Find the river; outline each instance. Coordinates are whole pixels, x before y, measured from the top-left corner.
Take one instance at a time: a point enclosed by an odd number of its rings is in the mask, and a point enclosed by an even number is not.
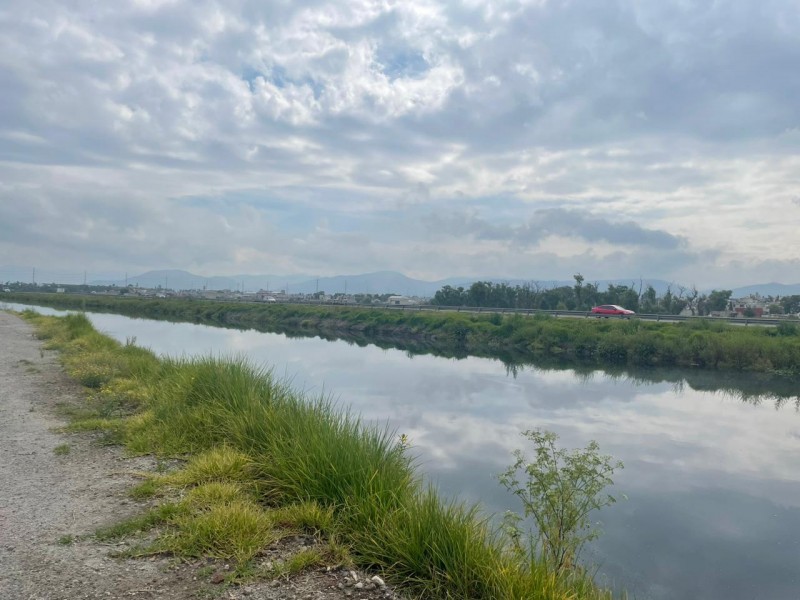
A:
[[[528,367],[510,370],[500,361],[473,357],[456,360],[312,338],[290,338],[284,335],[89,313],[96,328],[123,342],[136,337],[136,343],[164,356],[243,355],[256,364],[270,366],[278,377],[290,379],[294,388],[312,395],[327,395],[367,420],[408,435],[422,473],[448,496],[479,503],[494,514],[517,506],[494,476],[512,462],[511,450],[525,447],[520,431],[538,427],[556,431],[563,446],[578,447],[596,439],[603,451],[626,463],[615,476],[614,495],[627,497],[593,515],[602,523],[603,534],[583,552],[584,560],[597,566],[600,583],[627,590],[634,599],[793,600],[800,598],[800,415],[795,398],[742,401],[737,394],[723,391],[698,391],[676,379],[652,382],[596,371],[589,373]],[[725,388],[727,375],[715,374],[721,388]],[[57,314],[61,311],[41,307],[42,313]],[[29,306],[5,305],[20,310]]]

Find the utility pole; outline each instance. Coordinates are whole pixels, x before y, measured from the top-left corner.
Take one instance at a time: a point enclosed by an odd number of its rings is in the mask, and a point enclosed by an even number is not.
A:
[[[85,269],[83,275],[83,285],[86,286],[87,280],[87,273]]]
[[[128,285],[128,276],[126,271],[125,273],[125,285],[126,289]]]
[[[32,282],[35,286],[36,281],[35,280],[35,266],[32,271]]]

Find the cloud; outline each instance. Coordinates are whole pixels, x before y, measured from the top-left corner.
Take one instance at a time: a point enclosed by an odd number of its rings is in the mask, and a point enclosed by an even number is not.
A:
[[[620,259],[613,268],[637,267],[635,252],[653,254],[651,265],[690,273],[701,259],[722,278],[737,272],[730,265],[776,260],[797,234],[783,211],[795,208],[800,141],[797,129],[800,47],[794,34],[800,15],[779,0],[762,3],[666,4],[652,1],[591,6],[576,2],[443,3],[435,0],[267,3],[245,0],[191,4],[187,0],[118,2],[114,5],[8,0],[0,11],[0,202],[4,202],[1,244],[10,262],[52,261],[156,267],[200,265],[230,273],[266,260],[291,268],[301,263],[316,272],[397,268],[446,276],[482,268],[522,269],[525,261],[501,252],[541,253],[566,268],[576,256]],[[425,213],[471,222],[472,249],[413,230],[415,218]],[[239,218],[239,237],[227,238],[218,225]],[[781,279],[800,279],[800,273],[789,262]],[[321,217],[330,223],[325,235],[314,228]],[[201,197],[210,201],[202,207],[186,204]],[[350,251],[349,242],[375,252]]]
[[[482,218],[467,214],[453,215],[430,215],[428,226],[431,231],[446,232],[452,236],[472,235],[479,239],[506,241],[528,246],[536,246],[543,240],[551,236],[575,237],[588,242],[606,242],[617,245],[628,246],[643,246],[655,249],[674,250],[686,245],[686,240],[667,232],[645,228],[630,220],[614,220],[592,213],[572,209],[549,208],[536,211],[527,221],[519,225],[499,225],[493,224]]]

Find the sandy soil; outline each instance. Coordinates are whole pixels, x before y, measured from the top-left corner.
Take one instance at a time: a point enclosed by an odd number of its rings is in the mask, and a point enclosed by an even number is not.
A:
[[[308,571],[289,580],[230,587],[217,583],[224,566],[207,560],[188,564],[169,557],[154,557],[142,560],[112,558],[116,545],[101,544],[91,536],[98,527],[111,524],[144,510],[146,504],[133,501],[126,494],[136,480],[134,473],[154,469],[153,461],[147,457],[127,458],[120,449],[94,445],[91,436],[57,432],[66,421],[58,416],[60,406],[82,402],[83,390],[65,376],[54,352],[44,350],[29,325],[14,315],[0,311],[0,600],[160,599],[226,598],[271,599],[372,599],[397,597],[391,589],[372,583],[367,575],[336,568]],[[285,542],[283,548],[270,549],[271,555],[293,551]]]

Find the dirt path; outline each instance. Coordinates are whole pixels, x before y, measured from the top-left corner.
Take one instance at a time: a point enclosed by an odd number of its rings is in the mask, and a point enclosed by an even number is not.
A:
[[[0,600],[145,600],[149,599],[182,600],[198,599],[263,600],[400,600],[391,588],[373,583],[367,575],[344,569],[322,568],[301,573],[289,580],[263,582],[229,588],[216,584],[209,572],[220,566],[210,562],[182,563],[163,556],[140,560],[111,558],[117,546],[98,543],[91,535],[98,527],[115,523],[131,515],[143,512],[147,505],[130,500],[126,492],[136,480],[133,473],[154,470],[154,461],[148,457],[128,458],[119,449],[93,444],[91,435],[58,433],[67,420],[58,417],[60,407],[81,404],[84,391],[64,374],[55,352],[43,350],[41,342],[33,337],[33,328],[16,316],[0,310]],[[286,544],[268,550],[269,554],[284,558],[293,551]]]
[[[109,598],[143,599],[154,598],[181,599],[207,596],[206,584],[194,580],[186,569],[174,569],[167,559],[135,561],[109,558],[113,547],[100,544],[89,537],[98,526],[110,524],[142,509],[127,497],[126,492],[133,480],[131,472],[148,469],[148,459],[124,459],[118,449],[93,446],[88,437],[57,433],[53,430],[65,424],[56,415],[59,404],[80,402],[82,390],[64,375],[53,352],[43,351],[41,343],[32,336],[32,328],[16,316],[0,311],[0,598],[7,600],[53,600]]]

